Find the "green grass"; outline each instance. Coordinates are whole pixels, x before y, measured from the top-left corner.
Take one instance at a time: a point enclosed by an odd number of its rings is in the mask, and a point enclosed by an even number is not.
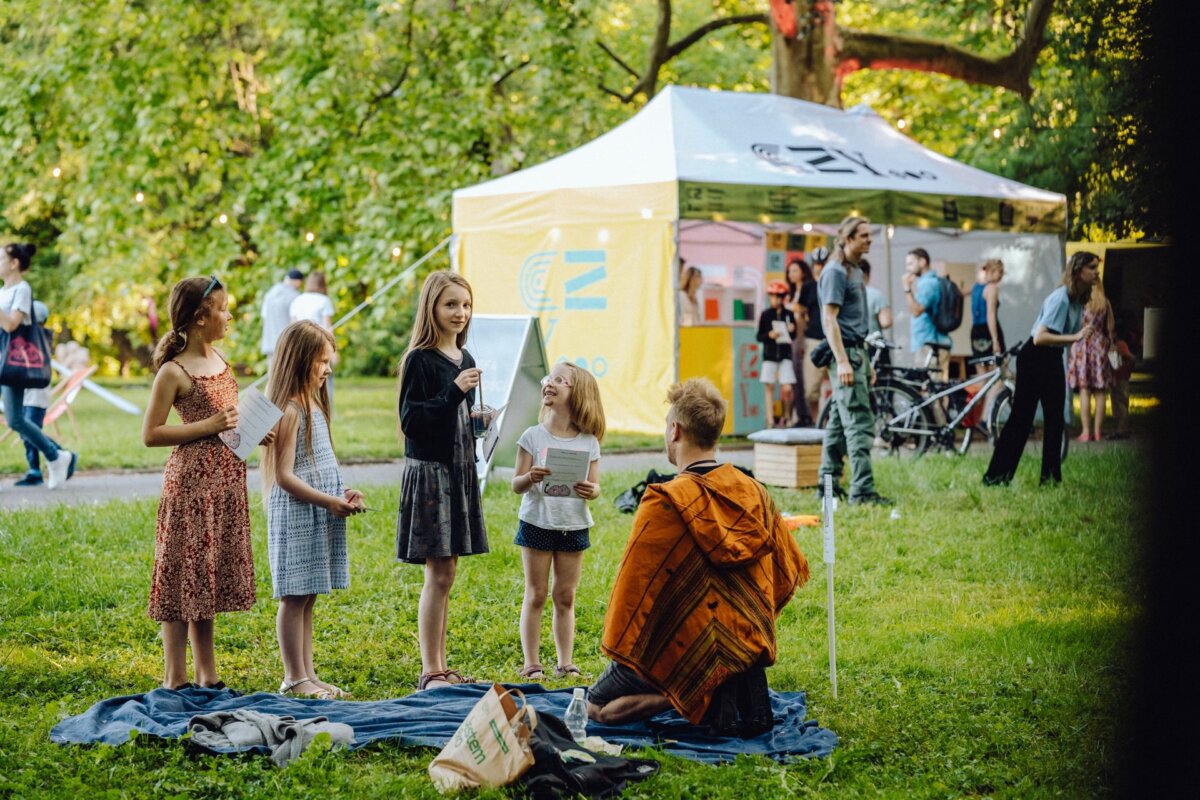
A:
[[[1044,797],[1092,797],[1111,793],[1114,783],[1114,717],[1128,689],[1128,633],[1142,612],[1132,570],[1139,518],[1126,487],[1145,484],[1147,469],[1134,449],[1113,447],[1095,453],[1074,447],[1060,489],[1038,489],[1036,458],[1027,458],[1012,488],[986,491],[979,483],[984,457],[928,457],[910,465],[887,460],[876,467],[881,490],[900,499],[897,521],[884,509],[844,508],[838,515],[837,585],[839,698],[831,698],[827,669],[824,567],[819,530],[805,527],[797,536],[812,565],[812,579],[785,610],[779,624],[780,658],[767,675],[774,689],[808,691],[811,717],[840,734],[841,744],[831,758],[783,766],[751,757],[719,769],[664,756],[662,774],[627,791],[628,797]],[[50,727],[102,698],[150,690],[161,678],[161,654],[156,625],[144,616],[153,549],[154,501],[0,513],[0,797],[436,797],[424,771],[433,751],[380,744],[355,753],[316,753],[283,771],[261,758],[187,757],[180,745],[142,739],[120,747],[59,747],[48,742]],[[393,562],[394,516],[367,514],[350,522],[352,587],[317,604],[315,649],[322,674],[366,700],[409,693],[419,672],[415,614],[422,570]],[[521,663],[516,619],[523,585],[518,550],[511,544],[518,499],[496,482],[484,496],[493,553],[463,560],[450,608],[450,661],[480,676],[512,680]],[[241,690],[272,690],[280,683],[263,517],[254,503],[254,535],[260,600],[251,612],[223,615],[217,623],[218,658],[224,680]],[[605,604],[631,519],[612,510],[610,497],[642,476],[629,472],[608,475],[579,592],[577,663],[594,677],[604,666],[597,647]],[[817,510],[809,492],[774,491],[782,509],[806,513]],[[395,509],[397,487],[368,487],[370,506]],[[548,613],[542,647],[550,642]]]
[[[80,470],[163,469],[171,448],[147,448],[141,444],[142,414],[131,415],[118,410],[91,392],[82,391],[72,407],[79,430],[78,437],[70,420],[64,415],[50,434],[63,445],[80,452]],[[335,442],[341,462],[400,458],[404,452],[398,436],[396,380],[388,378],[338,378],[335,384]],[[609,432],[605,442],[605,450],[662,449],[662,436],[618,432]],[[144,410],[149,398],[149,379],[132,379],[123,381],[103,381],[101,385]],[[26,468],[23,447],[14,435],[0,444],[0,475],[22,475]],[[178,423],[178,416],[172,411],[170,421]],[[725,441],[745,441],[728,436]],[[251,463],[256,463],[257,453],[251,456]],[[248,379],[240,382],[243,387],[252,381]],[[5,428],[0,417],[0,432]]]

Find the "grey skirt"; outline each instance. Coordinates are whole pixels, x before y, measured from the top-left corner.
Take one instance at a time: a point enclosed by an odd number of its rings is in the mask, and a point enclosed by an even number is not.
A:
[[[481,554],[489,551],[475,466],[468,463],[445,464],[406,458],[402,479],[397,532],[397,559],[409,563],[423,563],[429,558]]]

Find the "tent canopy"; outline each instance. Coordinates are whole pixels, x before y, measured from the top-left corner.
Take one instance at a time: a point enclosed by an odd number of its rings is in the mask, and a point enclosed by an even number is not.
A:
[[[550,362],[567,361],[588,369],[601,383],[609,429],[651,433],[662,431],[663,397],[678,376],[676,278],[681,221],[697,220],[780,228],[809,223],[835,223],[852,213],[868,216],[873,223],[942,242],[938,258],[977,258],[982,244],[965,239],[1032,240],[1054,252],[1040,261],[1054,264],[1050,281],[1057,276],[1066,199],[966,166],[920,147],[865,107],[845,111],[778,96],[668,87],[625,123],[599,138],[545,163],[453,193],[454,264],[473,287],[476,313],[537,315]],[[891,288],[900,286],[885,249],[876,283]],[[733,371],[735,353],[732,338],[726,352],[711,355]],[[1004,254],[1014,283],[1021,259]],[[889,234],[881,239],[898,248],[901,237]]]
[[[775,95],[717,91],[671,86],[659,93],[638,114],[605,135],[548,162],[454,193],[454,219],[456,231],[519,225],[662,218],[734,220],[758,222],[835,221],[856,210],[876,222],[919,227],[957,227],[1022,232],[1062,233],[1065,228],[1065,196],[1041,190],[967,166],[927,149],[897,131],[865,105],[843,110]],[[603,187],[604,207],[588,201]],[[620,197],[626,199],[617,210],[611,203]]]

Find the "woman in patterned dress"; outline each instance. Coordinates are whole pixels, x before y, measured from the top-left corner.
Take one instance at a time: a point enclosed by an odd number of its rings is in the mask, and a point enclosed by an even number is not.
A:
[[[1068,381],[1071,388],[1078,391],[1082,432],[1078,438],[1079,442],[1098,441],[1102,440],[1102,428],[1106,410],[1107,393],[1114,385],[1113,371],[1108,355],[1113,346],[1114,316],[1111,305],[1105,296],[1102,284],[1099,279],[1093,287],[1091,298],[1084,308],[1083,324],[1091,329],[1089,335],[1072,345],[1069,352],[1068,371]],[[1095,402],[1094,417],[1090,406],[1093,398]]]
[[[256,600],[246,483],[246,466],[217,435],[237,427],[238,386],[229,365],[212,344],[224,336],[230,319],[226,292],[215,276],[184,279],[173,287],[169,304],[173,330],[159,341],[153,359],[156,375],[141,435],[146,446],[174,446],[166,465],[155,535],[155,556],[148,615],[161,623],[164,654],[164,688],[225,688],[218,677],[213,644],[214,619],[217,612],[248,610]],[[196,684],[187,681],[186,648],[191,641]],[[166,421],[173,406],[183,422],[172,426]]]
[[[313,661],[313,612],[317,595],[349,587],[349,575],[345,518],[364,510],[362,493],[344,487],[328,427],[329,403],[327,384],[335,351],[333,335],[312,321],[298,321],[285,328],[277,342],[266,397],[285,412],[276,427],[275,443],[265,453],[263,464],[264,495],[268,497],[268,546],[274,597],[280,600],[276,630],[285,674],[280,693],[329,699],[348,697],[340,687],[319,680]]]

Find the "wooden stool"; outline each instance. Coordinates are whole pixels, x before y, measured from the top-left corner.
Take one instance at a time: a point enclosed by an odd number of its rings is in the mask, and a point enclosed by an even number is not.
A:
[[[749,438],[754,441],[754,475],[763,484],[792,488],[810,487],[818,485],[818,476],[825,431],[820,429],[782,429],[752,434]],[[783,441],[767,441],[769,434],[770,439]]]

